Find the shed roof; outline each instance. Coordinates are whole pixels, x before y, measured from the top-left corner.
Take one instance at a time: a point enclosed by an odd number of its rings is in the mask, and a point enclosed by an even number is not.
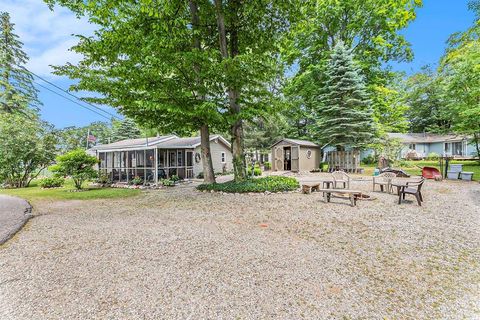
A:
[[[277,142],[273,145],[270,147],[273,147],[278,144],[284,141],[295,145],[304,146],[314,147],[318,147],[320,146],[310,141],[305,140],[293,139],[287,138],[285,138]]]
[[[388,138],[395,138],[400,140],[405,143],[431,143],[446,142],[459,141],[463,140],[468,137],[464,135],[451,134],[447,134],[441,135],[442,134],[422,133],[405,133],[407,134],[399,133],[388,133]]]

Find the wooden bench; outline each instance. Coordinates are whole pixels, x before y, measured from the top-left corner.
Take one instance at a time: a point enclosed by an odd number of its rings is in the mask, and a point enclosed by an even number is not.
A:
[[[314,191],[319,191],[320,189],[320,183],[315,183],[311,184],[303,184],[302,187],[302,192],[306,194],[309,194]]]
[[[356,206],[356,203],[358,199],[362,197],[362,192],[357,190],[341,189],[319,189],[318,191],[323,193],[326,202],[330,202],[331,196],[332,193],[339,194],[348,194],[350,201],[352,206]]]

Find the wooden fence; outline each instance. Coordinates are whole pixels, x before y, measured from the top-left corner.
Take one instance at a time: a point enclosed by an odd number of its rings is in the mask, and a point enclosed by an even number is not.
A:
[[[327,152],[326,159],[329,166],[329,172],[340,170],[353,173],[357,172],[360,166],[360,151],[356,150],[351,151],[331,151]]]

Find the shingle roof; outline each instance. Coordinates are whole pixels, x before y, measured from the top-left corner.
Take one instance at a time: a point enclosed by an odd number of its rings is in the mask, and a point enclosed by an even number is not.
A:
[[[424,133],[409,133],[405,134],[399,133],[388,133],[388,138],[395,138],[400,140],[405,143],[432,143],[439,142],[458,141],[462,140],[467,137],[463,135],[449,134],[442,135],[438,134]]]
[[[272,147],[283,141],[285,141],[296,145],[303,146],[318,147],[320,146],[310,141],[304,140],[294,139],[286,138],[285,138],[275,143]]]
[[[147,147],[168,148],[177,148],[181,149],[186,148],[194,148],[200,145],[200,137],[191,137],[183,138],[173,135],[165,136],[150,138],[148,138],[148,146],[147,143],[147,138],[131,139],[124,140],[109,144],[101,145],[90,148],[93,150],[107,150],[116,149],[120,150],[125,149],[141,149]],[[224,138],[219,135],[210,135],[210,141],[217,139],[221,140],[228,148],[230,145]]]

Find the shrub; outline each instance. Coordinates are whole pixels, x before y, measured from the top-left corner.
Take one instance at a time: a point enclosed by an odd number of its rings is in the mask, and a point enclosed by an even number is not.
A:
[[[373,165],[377,163],[378,159],[379,158],[375,157],[372,153],[361,160],[361,163],[365,165]]]
[[[440,155],[434,152],[432,152],[428,154],[426,158],[428,160],[435,161],[439,160],[440,156]]]
[[[56,158],[57,164],[50,167],[49,170],[59,175],[66,176],[70,176],[73,180],[76,188],[81,189],[84,181],[97,177],[97,172],[94,170],[93,165],[97,164],[98,160],[93,156],[88,155],[85,151],[81,149],[77,149],[69,152]]]
[[[319,167],[320,171],[325,172],[329,171],[328,170],[328,162],[321,162]]]
[[[100,173],[96,181],[98,183],[104,185],[111,184],[112,182],[110,178],[109,174],[105,173]]]
[[[262,172],[260,167],[259,166],[255,166],[253,172],[254,176],[261,176]],[[247,169],[247,175],[250,176],[252,175],[252,169],[253,168],[249,167]]]
[[[266,161],[265,163],[264,161],[264,170],[270,170],[271,168],[272,167],[270,162]]]
[[[175,181],[174,181],[170,179],[162,179],[161,182],[163,186],[173,186],[175,185]]]
[[[201,191],[211,191],[209,190],[220,191],[230,193],[264,192],[268,191],[271,192],[293,191],[299,188],[299,184],[296,178],[276,176],[268,176],[270,177],[255,178],[240,182],[230,181],[224,183],[206,184],[199,185],[197,189]]]
[[[39,183],[40,187],[45,188],[54,188],[61,187],[64,185],[65,181],[65,179],[61,177],[49,177],[41,179]]]
[[[180,177],[177,175],[172,175],[170,178],[171,181],[175,182],[180,181]]]
[[[143,183],[143,179],[138,176],[135,176],[131,181],[130,179],[130,183],[134,185],[142,185]]]

